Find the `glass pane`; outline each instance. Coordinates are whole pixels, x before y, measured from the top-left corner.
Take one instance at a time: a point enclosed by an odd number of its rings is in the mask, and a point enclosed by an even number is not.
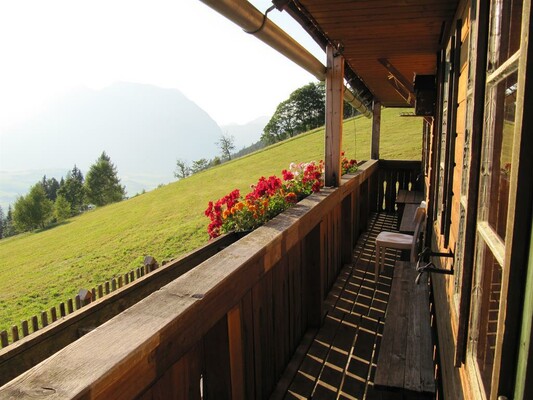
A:
[[[490,33],[492,37],[489,52],[489,63],[488,70],[491,71],[495,70],[520,48],[521,27],[522,7],[523,0],[501,0],[493,2],[491,13],[491,24]],[[501,40],[494,40],[494,36],[500,39]]]
[[[502,268],[495,259],[489,249],[483,244],[480,245],[483,256],[481,282],[481,306],[479,320],[479,332],[476,355],[477,361],[485,392],[489,398],[494,361],[499,311],[500,297],[502,274]]]
[[[517,79],[517,73],[515,72],[492,89],[492,100],[494,103],[494,112],[491,116],[490,124],[493,129],[493,138],[492,149],[489,200],[487,204],[488,212],[488,222],[503,240],[505,240],[506,232],[506,225],[509,197],[509,191],[510,177],[512,165],[512,155],[514,127],[516,103]]]

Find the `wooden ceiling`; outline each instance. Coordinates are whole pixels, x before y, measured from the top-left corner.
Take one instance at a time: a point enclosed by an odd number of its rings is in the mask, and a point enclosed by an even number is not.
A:
[[[393,86],[394,79],[390,79],[392,69],[397,77],[411,84],[415,74],[436,74],[436,54],[441,47],[440,43],[442,32],[448,33],[458,4],[458,0],[298,0],[299,4],[304,8],[328,39],[343,44],[345,60],[362,80],[377,100],[381,101],[382,105],[390,107],[407,106],[406,101]],[[386,59],[392,67],[384,67]]]

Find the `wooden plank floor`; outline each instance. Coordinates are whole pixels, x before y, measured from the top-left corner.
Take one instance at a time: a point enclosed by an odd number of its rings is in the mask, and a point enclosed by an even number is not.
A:
[[[323,325],[320,329],[308,332],[295,355],[289,364],[272,397],[274,399],[381,399],[381,392],[374,389],[373,382],[380,343],[384,325],[384,318],[390,291],[393,263],[400,257],[400,252],[388,248],[385,263],[385,272],[375,284],[374,278],[375,237],[383,230],[395,231],[397,225],[396,214],[374,214],[369,225],[369,230],[361,236],[354,250],[353,263],[344,267],[327,298],[327,315]]]

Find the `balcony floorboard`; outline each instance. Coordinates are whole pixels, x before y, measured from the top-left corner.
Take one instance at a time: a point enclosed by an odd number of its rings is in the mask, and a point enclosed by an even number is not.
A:
[[[368,231],[361,235],[354,250],[352,264],[344,267],[329,294],[326,301],[327,314],[320,329],[308,331],[280,380],[272,398],[277,399],[380,399],[382,394],[374,389],[373,382],[380,343],[384,325],[384,318],[390,291],[394,262],[401,256],[399,251],[388,249],[385,262],[385,271],[376,284],[374,280],[375,237],[383,230],[396,231],[397,223],[396,215],[381,213],[372,215]]]

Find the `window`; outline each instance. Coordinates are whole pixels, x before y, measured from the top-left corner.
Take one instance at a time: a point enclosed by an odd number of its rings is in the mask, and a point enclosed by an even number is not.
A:
[[[491,2],[486,86],[485,91],[484,124],[482,140],[478,212],[478,222],[476,226],[476,253],[469,352],[478,377],[478,382],[482,393],[488,398],[496,395],[501,366],[495,366],[497,337],[503,334],[504,327],[498,327],[498,321],[502,288],[506,283],[505,245],[508,214],[514,131],[518,83],[518,63],[520,55],[520,38],[522,1],[518,0],[507,1],[497,0]]]

